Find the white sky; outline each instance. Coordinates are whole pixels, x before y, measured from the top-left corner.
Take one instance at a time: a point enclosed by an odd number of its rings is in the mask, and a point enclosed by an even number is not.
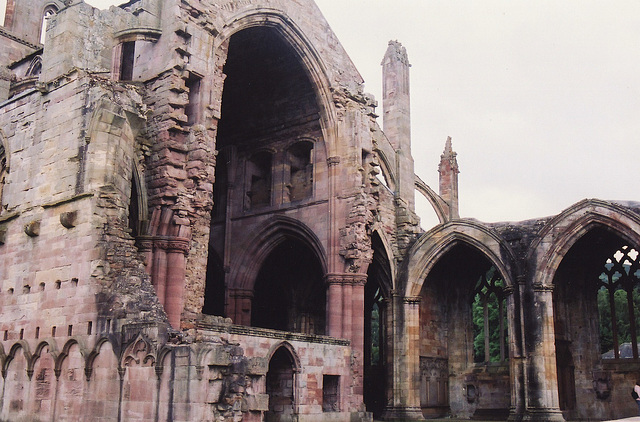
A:
[[[365,80],[365,90],[374,94],[381,104],[381,61],[389,40],[398,40],[406,47],[412,64],[412,144],[417,174],[437,191],[437,165],[447,136],[452,136],[460,167],[460,215],[485,221],[520,220],[555,214],[583,198],[638,200],[640,136],[640,5],[639,1],[547,0],[526,1],[520,0],[315,0]],[[88,0],[91,5],[104,8],[115,2],[107,0]]]

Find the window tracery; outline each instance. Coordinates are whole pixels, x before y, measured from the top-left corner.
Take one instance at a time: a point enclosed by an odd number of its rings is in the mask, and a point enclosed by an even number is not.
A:
[[[506,343],[507,337],[506,310],[506,296],[504,290],[505,284],[496,268],[492,266],[484,275],[479,278],[474,290],[472,309],[474,326],[474,359],[476,363],[502,362],[506,361]]]
[[[639,252],[635,249],[624,245],[605,261],[603,270],[598,278],[597,300],[600,330],[600,345],[603,358],[619,359],[624,358],[638,358],[638,341],[637,336],[640,323],[640,265]]]

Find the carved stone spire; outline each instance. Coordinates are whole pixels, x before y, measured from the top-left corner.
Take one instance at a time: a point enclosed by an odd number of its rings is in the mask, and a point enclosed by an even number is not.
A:
[[[439,193],[449,206],[449,215],[450,219],[455,219],[459,218],[458,189],[458,179],[459,169],[457,161],[457,153],[453,151],[451,137],[448,137],[446,141],[444,151],[441,156],[441,160],[439,166]]]

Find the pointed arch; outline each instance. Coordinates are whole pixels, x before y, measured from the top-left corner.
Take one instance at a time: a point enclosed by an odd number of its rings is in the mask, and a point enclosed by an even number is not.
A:
[[[292,344],[287,341],[283,341],[272,345],[267,354],[267,360],[270,361],[278,351],[283,350],[289,355],[294,372],[298,373],[302,370],[302,366],[300,358]]]
[[[236,257],[232,264],[231,281],[230,287],[242,289],[250,289],[266,257],[279,245],[288,239],[294,239],[309,247],[319,261],[324,275],[327,271],[327,262],[325,250],[317,236],[309,227],[295,219],[283,216],[276,216],[264,223],[264,228],[241,249],[245,252]]]
[[[398,288],[408,297],[419,296],[423,283],[430,271],[440,258],[457,245],[464,244],[478,251],[488,259],[503,276],[508,287],[515,284],[513,279],[520,271],[516,263],[514,252],[507,242],[487,227],[474,221],[458,220],[434,228],[423,235],[410,250],[408,256],[402,268],[400,284]]]
[[[331,86],[331,79],[326,64],[312,42],[307,38],[302,30],[284,11],[271,8],[261,8],[257,10],[250,10],[242,12],[232,17],[224,28],[217,41],[216,50],[224,49],[231,36],[245,29],[256,27],[266,27],[274,29],[279,35],[296,54],[314,89],[316,96],[316,100],[320,110],[320,123],[328,156],[336,155],[337,147],[337,127],[335,123],[337,118]],[[216,52],[216,57],[223,52]]]
[[[68,358],[70,354],[71,348],[76,345],[78,346],[81,355],[83,360],[86,361],[87,352],[85,348],[80,339],[73,337],[67,341],[63,347],[61,352],[57,356],[55,361],[56,363],[56,371],[61,371],[62,365],[66,358]]]
[[[574,244],[586,234],[596,227],[601,227],[608,231],[612,232],[632,245],[636,246],[640,245],[640,214],[630,208],[616,203],[592,199],[588,199],[576,203],[548,222],[542,230],[530,249],[527,260],[534,262],[535,268],[539,269],[535,275],[535,280],[530,280],[535,284],[546,286],[551,286],[556,272],[564,257]]]
[[[26,370],[32,358],[30,352],[29,345],[25,340],[20,340],[12,345],[11,349],[7,355],[4,360],[2,369],[3,373],[3,377],[7,378],[6,377],[6,372],[12,360],[14,360],[19,352],[21,350],[27,364]]]

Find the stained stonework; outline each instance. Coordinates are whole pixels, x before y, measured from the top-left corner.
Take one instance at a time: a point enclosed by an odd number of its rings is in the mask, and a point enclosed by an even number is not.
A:
[[[9,0],[0,46],[0,420],[111,421],[351,421],[437,417],[555,421],[623,417],[636,411],[625,393],[638,374],[638,359],[621,357],[619,340],[608,355],[598,347],[607,328],[598,324],[601,273],[623,254],[619,269],[636,268],[640,241],[640,206],[634,202],[583,200],[556,216],[521,222],[487,224],[458,215],[458,162],[450,137],[441,158],[439,193],[415,176],[411,157],[409,55],[399,42],[391,41],[382,62],[384,133],[377,124],[377,101],[364,91],[361,77],[312,0],[135,0],[102,12],[80,1]],[[502,319],[498,324],[472,306],[480,282],[489,272],[500,283]],[[416,190],[427,197],[441,223],[425,234],[414,209]],[[497,325],[500,351],[480,352],[479,326],[487,330]]]

